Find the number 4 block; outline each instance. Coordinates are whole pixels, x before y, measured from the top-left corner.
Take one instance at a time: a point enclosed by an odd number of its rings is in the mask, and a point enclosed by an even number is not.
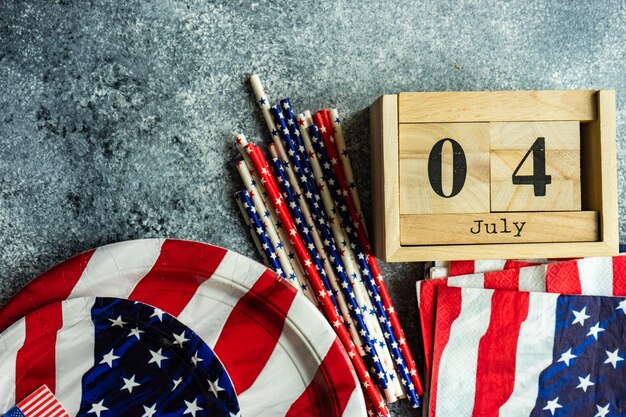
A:
[[[491,150],[491,212],[528,211],[558,211],[581,210],[580,160],[580,127],[578,121],[559,121],[555,122],[498,122],[490,124]]]

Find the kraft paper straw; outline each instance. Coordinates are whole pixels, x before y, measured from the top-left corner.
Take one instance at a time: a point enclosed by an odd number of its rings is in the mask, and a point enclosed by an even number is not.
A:
[[[278,235],[274,224],[271,220],[264,223],[264,228],[273,247],[278,257],[278,260],[288,280],[302,292],[316,305],[316,299],[309,289],[309,282],[304,274],[296,274],[284,249],[285,244]],[[264,216],[270,217],[270,212],[256,192],[253,184],[253,180],[249,172],[242,161],[236,164],[238,171],[250,198],[257,213],[264,213]]]
[[[329,219],[334,219],[330,222],[335,240],[346,246],[343,251],[342,256],[359,304],[362,308],[364,315],[369,319],[367,322],[379,342],[383,342],[385,338],[378,320],[378,316],[371,314],[374,310],[366,286],[362,281],[361,272],[352,255],[352,251],[346,245],[349,240],[344,231],[340,226],[338,221],[334,221],[337,212],[329,188],[324,179],[323,172],[313,148],[307,128],[310,124],[305,114],[301,114],[298,119],[298,123],[301,129],[301,134],[309,159],[313,179],[319,186],[320,191],[325,211]],[[390,351],[386,343],[377,343],[377,349],[384,363],[387,372],[391,375],[390,383],[396,397],[401,397],[405,394],[395,370],[395,364]]]
[[[280,217],[291,237],[294,248],[309,278],[311,284],[318,296],[318,300],[322,309],[352,361],[364,391],[380,415],[388,415],[389,411],[379,391],[373,382],[366,366],[356,349],[349,334],[335,308],[325,291],[319,275],[316,270],[291,217],[285,206],[285,202],[279,191],[276,183],[270,173],[268,164],[260,150],[250,144],[245,147],[250,155],[255,168],[259,172],[268,192],[268,199]]]
[[[356,210],[349,210],[346,204],[350,197],[349,193],[346,189],[339,186],[336,170],[330,168],[337,163],[334,161],[335,155],[325,153],[332,144],[325,140],[315,124],[322,124],[322,120],[317,115],[313,117],[316,123],[310,127],[310,135],[318,157],[323,167],[327,182],[333,190],[339,207],[338,211],[342,218],[344,225],[352,246],[356,249],[358,262],[362,269],[364,282],[371,293],[374,304],[382,326],[385,328],[385,336],[397,363],[397,369],[401,377],[402,382],[406,389],[411,404],[415,407],[419,407],[418,389],[414,382],[404,354],[400,349],[402,344],[406,344],[406,341],[397,339],[394,330],[391,326],[391,322],[385,310],[375,277],[370,271],[365,251],[362,250],[360,242],[354,238],[354,223],[359,220],[353,218],[356,214]]]
[[[350,189],[350,192],[356,207],[359,218],[365,224],[359,196],[354,177],[351,163],[347,149],[338,110],[335,107],[330,110],[330,116],[333,128],[336,146],[341,159],[341,164]]]
[[[338,154],[331,131],[325,128],[325,133],[321,136],[326,144],[325,149],[328,151],[332,169],[336,176],[335,178],[338,182],[339,187],[339,191],[345,198],[348,211],[356,230],[353,230],[365,251],[368,264],[375,279],[379,286],[380,292],[385,308],[389,314],[395,334],[400,343],[401,350],[406,359],[408,368],[414,384],[417,388],[417,392],[421,394],[423,389],[414,360],[406,342],[403,330],[396,312],[390,297],[375,256],[372,254],[364,223],[359,219],[355,204],[348,190],[349,188],[342,169],[340,168]],[[321,124],[329,128],[331,127],[329,112],[324,110],[315,115]]]
[[[256,210],[247,190],[242,190],[235,193],[235,198],[244,209],[245,212],[250,220],[252,225],[252,229],[257,237],[257,239],[261,244],[262,249],[261,253],[265,256],[269,263],[271,268],[283,279],[287,279],[287,278],[278,260],[278,256],[275,251],[263,227],[262,222]]]
[[[288,278],[292,279],[297,277],[302,286],[307,281],[303,270],[296,258],[288,237],[284,229],[281,227],[276,214],[270,205],[265,204],[266,191],[257,173],[254,169],[248,153],[245,150],[245,146],[249,143],[243,133],[236,136],[235,141],[243,157],[250,174],[254,180],[249,182],[251,188],[256,187],[261,194],[260,195],[263,204],[269,213],[270,220],[278,235],[278,242],[273,242],[274,245],[283,246],[283,250],[287,254],[286,258],[291,265],[291,268],[284,267]],[[250,187],[245,187],[250,191]]]
[[[329,247],[330,256],[333,258],[333,262],[338,271],[338,275],[346,298],[351,308],[352,317],[357,326],[365,346],[365,350],[370,353],[370,359],[369,363],[378,377],[380,385],[384,392],[394,398],[391,392],[388,392],[388,382],[386,374],[376,352],[376,347],[368,327],[365,323],[361,309],[357,301],[347,277],[339,260],[339,255],[335,247]],[[288,181],[282,167],[282,165],[278,159],[273,159],[272,162],[274,169],[275,177],[282,188],[285,201],[289,207],[293,207],[292,215],[299,225],[298,219],[302,220],[302,215],[299,211],[287,182]],[[302,233],[305,243],[307,243],[307,233]],[[328,240],[329,236],[325,234],[324,238]],[[322,230],[327,231],[324,226]]]
[[[235,199],[238,206],[240,210],[245,223],[249,230],[258,252],[263,259],[264,264],[269,267],[271,267],[270,263],[260,242],[256,232],[253,228],[251,221],[244,206],[239,198],[237,198],[237,194],[235,194]]]

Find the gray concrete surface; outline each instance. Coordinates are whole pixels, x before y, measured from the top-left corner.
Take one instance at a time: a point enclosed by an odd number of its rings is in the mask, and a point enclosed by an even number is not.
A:
[[[624,200],[626,144],[623,137],[626,106],[626,4],[622,1],[440,1],[436,2],[400,1],[259,2],[157,1],[1,1],[0,8],[0,304],[33,277],[66,258],[92,247],[126,239],[167,236],[212,242],[256,258],[255,251],[231,195],[241,187],[233,164],[239,157],[231,139],[238,131],[258,140],[267,137],[246,80],[253,71],[260,74],[272,99],[288,96],[299,110],[336,105],[344,117],[345,128],[366,213],[370,215],[368,121],[367,106],[381,94],[402,91],[611,88],[617,89],[620,202]],[[420,358],[413,282],[422,275],[422,264],[385,264],[384,271],[416,356]],[[395,416],[418,415],[404,403],[392,407]],[[626,222],[621,214],[621,235],[626,238]]]

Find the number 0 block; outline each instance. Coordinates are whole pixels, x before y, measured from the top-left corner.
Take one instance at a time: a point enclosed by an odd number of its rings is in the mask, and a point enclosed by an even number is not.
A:
[[[581,189],[580,176],[581,168],[580,145],[580,126],[578,121],[557,121],[553,122],[513,122],[491,123],[491,212],[526,211],[558,211],[581,210]]]
[[[471,213],[489,212],[489,123],[440,123],[428,124],[419,124],[401,124],[399,145],[400,207],[401,214]]]

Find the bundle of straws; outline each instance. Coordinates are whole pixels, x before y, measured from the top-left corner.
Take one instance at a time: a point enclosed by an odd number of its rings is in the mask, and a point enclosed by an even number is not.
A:
[[[254,74],[250,79],[257,100],[272,138],[269,150],[271,157],[269,163],[259,147],[248,142],[242,134],[235,139],[243,158],[236,166],[246,188],[235,195],[237,201],[259,251],[267,264],[280,276],[294,285],[320,309],[333,327],[351,359],[365,394],[370,415],[388,416],[387,403],[407,396],[413,407],[418,407],[422,388],[415,364],[376,259],[372,254],[338,112],[334,109],[324,109],[312,115],[308,110],[295,116],[289,99],[283,99],[277,105],[271,106],[258,76]]]

